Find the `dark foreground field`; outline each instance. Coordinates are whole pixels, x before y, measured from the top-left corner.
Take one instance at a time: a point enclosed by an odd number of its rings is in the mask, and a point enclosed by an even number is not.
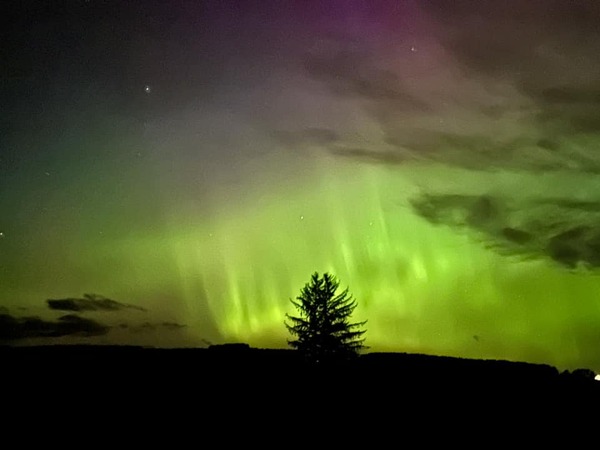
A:
[[[164,349],[127,346],[76,346],[0,347],[1,376],[17,383],[39,383],[58,388],[85,387],[92,383],[102,386],[111,387],[127,384],[159,390],[173,388],[166,382],[189,383],[199,388],[217,385],[234,390],[244,389],[249,384],[262,387],[288,386],[291,390],[295,383],[315,384],[314,389],[325,388],[321,379],[333,390],[336,382],[341,386],[351,382],[362,395],[370,390],[385,391],[392,395],[406,395],[409,388],[452,392],[462,388],[469,395],[469,388],[482,389],[489,393],[512,390],[517,391],[543,392],[549,395],[577,395],[600,396],[600,382],[594,381],[594,373],[586,369],[560,373],[554,366],[497,360],[483,360],[401,353],[367,353],[352,363],[325,368],[314,368],[303,363],[293,350],[256,349],[243,344],[227,344],[208,348],[188,349]]]
[[[135,347],[84,346],[31,347],[0,347],[4,410],[51,411],[64,408],[77,416],[106,410],[111,417],[115,414],[136,417],[140,415],[169,416],[190,410],[193,418],[209,412],[225,421],[291,418],[302,410],[324,415],[364,415],[368,418],[410,415],[429,421],[481,420],[491,414],[508,420],[516,414],[533,421],[540,414],[584,421],[600,409],[600,382],[594,380],[591,371],[582,370],[561,373],[553,366],[490,360],[476,360],[412,354],[388,353],[367,353],[351,364],[326,368],[315,368],[304,365],[291,350],[254,349],[244,345],[227,345],[201,349],[158,349]]]

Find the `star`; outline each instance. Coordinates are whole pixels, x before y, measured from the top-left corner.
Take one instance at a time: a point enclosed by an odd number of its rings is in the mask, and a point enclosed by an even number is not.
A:
[[[417,50],[415,46],[411,46],[411,52],[417,52]]]
[[[149,85],[145,85],[144,90],[148,95],[151,91],[151,87]]]
[[[0,238],[4,238],[5,236],[4,232],[0,232]]]

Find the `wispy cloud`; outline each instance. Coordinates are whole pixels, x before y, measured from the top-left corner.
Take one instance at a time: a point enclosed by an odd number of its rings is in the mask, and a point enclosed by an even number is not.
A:
[[[597,111],[600,104],[600,7],[594,1],[566,2],[557,0],[524,2],[511,0],[507,2],[462,1],[458,2],[435,1],[419,4],[431,31],[421,53],[395,53],[379,41],[349,41],[306,56],[304,66],[307,74],[339,95],[360,100],[363,108],[377,123],[383,136],[382,142],[374,142],[359,152],[340,135],[332,152],[338,155],[381,164],[404,164],[409,161],[427,161],[479,171],[510,170],[538,173],[565,171],[592,174],[600,173],[600,154],[597,150],[600,139],[600,119]],[[408,68],[422,63],[421,54],[435,62],[435,75],[414,76]],[[388,39],[399,44],[393,48],[406,47],[406,36],[388,30]]]
[[[396,110],[426,112],[431,110],[429,104],[411,93],[404,85],[400,77],[390,69],[380,66],[369,57],[367,51],[350,51],[340,48],[317,54],[306,54],[304,65],[306,71],[310,76],[323,82],[336,94],[351,96],[372,103],[377,103],[381,106],[390,107]]]
[[[149,322],[145,322],[139,325],[135,325],[124,323],[119,324],[119,328],[124,329],[128,329],[133,332],[138,333],[151,331],[162,330],[173,331],[180,330],[188,326],[176,322],[164,321],[155,323]]]
[[[579,267],[600,268],[600,201],[579,201],[567,198],[549,198],[519,202],[497,196],[483,195],[443,195],[424,194],[412,199],[413,210],[420,216],[436,225],[446,225],[460,230],[469,231],[489,247],[502,254],[526,258],[545,259],[570,269]]]
[[[132,309],[142,311],[146,311],[144,308],[134,305],[122,303],[104,297],[99,295],[91,294],[85,294],[83,298],[48,299],[46,302],[49,308],[55,310],[80,312],[91,311],[118,311],[126,309]]]
[[[106,334],[111,328],[96,321],[71,314],[62,316],[55,321],[46,320],[36,316],[22,317],[16,317],[8,313],[0,313],[0,340],[9,341],[30,338],[51,338],[65,336],[96,336]]]
[[[306,128],[299,130],[276,130],[271,133],[272,137],[286,146],[291,147],[296,147],[310,145],[327,146],[338,142],[340,138],[337,132],[331,129],[325,128],[306,127]]]

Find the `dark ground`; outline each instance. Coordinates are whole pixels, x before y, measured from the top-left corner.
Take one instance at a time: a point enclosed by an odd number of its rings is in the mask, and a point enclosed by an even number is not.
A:
[[[333,417],[356,422],[358,427],[388,424],[396,418],[397,426],[409,419],[423,424],[466,427],[485,422],[501,429],[511,423],[525,424],[561,420],[584,423],[594,418],[596,425],[600,406],[600,382],[594,380],[592,372],[585,369],[561,373],[553,366],[490,360],[475,360],[414,354],[386,353],[365,354],[352,364],[325,368],[307,367],[292,350],[253,349],[241,343],[202,349],[159,349],[136,347],[86,346],[0,347],[1,380],[3,388],[2,408],[13,417],[23,415],[56,419],[56,414],[71,424],[83,420],[97,422],[99,414],[111,421],[149,420],[172,421],[182,426],[191,420],[198,426],[214,420],[236,427],[241,423],[257,421],[267,427],[279,420],[293,428],[298,418]]]

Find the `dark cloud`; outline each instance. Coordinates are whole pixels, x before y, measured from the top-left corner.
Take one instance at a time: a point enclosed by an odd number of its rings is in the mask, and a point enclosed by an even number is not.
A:
[[[568,267],[574,268],[581,264],[595,268],[600,267],[600,227],[579,226],[568,229],[549,238],[547,246],[547,252],[552,259]]]
[[[572,199],[554,198],[545,198],[536,200],[536,203],[541,204],[546,204],[555,205],[563,209],[568,209],[579,210],[592,213],[600,213],[600,200],[596,201],[588,201]]]
[[[379,108],[391,108],[402,111],[431,111],[427,103],[411,94],[405,87],[397,74],[386,68],[380,67],[369,59],[366,52],[339,50],[328,53],[316,55],[311,54],[307,55],[304,64],[305,69],[310,76],[324,82],[334,93],[353,96],[377,104]]]
[[[432,223],[441,224],[446,224],[454,226],[469,226],[480,230],[490,227],[494,227],[500,217],[504,216],[505,208],[500,199],[485,195],[478,196],[464,195],[429,195],[425,194],[417,198],[414,198],[410,201],[414,211],[420,216]]]
[[[137,306],[118,302],[99,295],[91,294],[84,294],[83,298],[49,299],[47,301],[48,307],[51,309],[56,310],[82,312],[87,311],[117,311],[125,309],[133,309],[142,311],[146,311],[144,308]]]
[[[390,125],[383,128],[386,142],[390,148],[384,150],[358,149],[341,145],[329,146],[330,152],[336,155],[357,159],[365,162],[396,165],[414,161],[441,163],[470,170],[483,171],[511,170],[516,171],[526,171],[534,173],[564,171],[575,171],[592,174],[600,173],[600,157],[592,151],[595,147],[576,149],[571,142],[566,142],[559,137],[539,138],[537,132],[509,138],[500,138],[493,135],[473,134],[462,134],[420,129],[407,130]],[[581,118],[591,127],[596,120],[600,124],[600,119],[590,116]]]
[[[303,129],[295,131],[283,130],[278,130],[271,133],[272,136],[278,141],[289,147],[296,147],[308,145],[328,146],[338,141],[340,137],[335,131],[327,128],[307,127]]]
[[[596,135],[600,133],[600,118],[598,118],[597,110],[600,105],[600,86],[597,82],[581,84],[575,81],[570,85],[558,85],[546,88],[540,86],[536,84],[527,84],[521,87],[521,92],[529,97],[536,106],[536,110],[532,116],[532,123],[536,126],[550,139],[555,139],[550,149],[554,151],[560,150],[568,154],[571,143],[568,138],[584,135]],[[588,153],[586,157],[597,166],[600,165],[594,153]],[[596,58],[598,64],[600,67],[600,58]],[[562,146],[561,140],[555,138],[562,138]]]
[[[532,0],[525,2],[518,0],[509,0],[501,2],[472,0],[462,1],[433,0],[420,4],[437,21],[440,41],[468,71],[494,76],[513,76],[525,80],[538,80],[557,75],[556,69],[569,62],[554,56],[564,54],[578,55],[598,46],[600,8],[596,0],[582,0],[575,2],[560,0]]]
[[[557,105],[563,107],[569,105],[588,105],[592,107],[597,107],[600,103],[600,90],[597,86],[590,89],[574,86],[561,86],[551,88],[543,89],[539,92],[533,89],[529,92],[541,103],[544,103],[548,105]]]
[[[439,79],[421,82],[409,68],[420,61],[416,54],[390,53],[388,58],[373,58],[384,50],[368,40],[360,44],[353,41],[306,56],[304,66],[309,76],[324,83],[337,94],[364,100],[363,106],[380,127],[385,145],[357,150],[340,138],[330,150],[334,154],[366,162],[382,164],[403,164],[408,161],[427,161],[479,171],[509,170],[536,173],[567,171],[595,175],[600,173],[600,156],[596,150],[600,137],[600,117],[597,113],[600,95],[600,3],[592,1],[569,2],[558,0],[522,2],[518,0],[494,1],[452,1],[438,0],[418,4],[430,22],[427,36],[444,49],[445,64],[438,66]],[[410,39],[396,30],[385,35],[402,49]],[[424,44],[421,51],[425,58],[435,59],[437,54]],[[461,75],[450,75],[455,66]]]
[[[501,236],[508,241],[518,245],[523,245],[531,241],[533,237],[529,232],[521,230],[516,228],[508,227],[502,227],[501,230]]]
[[[441,195],[423,194],[411,201],[412,208],[419,216],[436,225],[444,225],[470,232],[488,247],[504,255],[510,255],[528,259],[535,258],[548,260],[570,269],[579,268],[600,269],[600,201],[575,201],[571,199],[563,199],[549,198],[518,203],[497,196]]]
[[[57,335],[67,335],[65,334],[73,335],[78,334],[76,335],[92,336],[106,334],[109,330],[111,328],[91,319],[83,318],[74,314],[69,314],[60,317],[57,323],[59,324],[57,332]]]
[[[0,313],[0,340],[9,341],[30,338],[51,338],[65,336],[94,336],[106,334],[111,328],[93,320],[82,318],[76,315],[71,314],[60,317],[57,321],[53,321],[45,320],[35,316],[23,317],[16,317],[7,313]]]
[[[492,81],[509,81],[522,96],[523,100],[512,99],[510,103],[517,109],[526,101],[532,106],[524,118],[533,128],[534,134],[539,135],[537,153],[528,159],[523,157],[514,160],[514,155],[508,155],[513,167],[523,170],[542,171],[562,169],[594,173],[600,172],[600,159],[590,144],[579,152],[574,152],[572,140],[580,136],[600,133],[600,120],[597,110],[600,100],[600,30],[600,4],[592,0],[573,2],[557,0],[523,2],[516,0],[504,2],[482,2],[468,1],[460,2],[432,1],[422,5],[437,21],[440,42],[463,68],[467,76],[479,77],[484,85]],[[522,146],[518,149],[521,154],[532,153],[531,146]]]
[[[136,333],[141,332],[154,331],[160,329],[174,331],[179,330],[186,327],[186,325],[173,322],[166,321],[158,323],[145,322],[139,325],[133,325],[121,324],[120,327],[123,328],[127,328]]]
[[[530,27],[525,24],[525,17],[520,24],[515,17],[501,17],[502,12],[511,14],[498,8],[489,8],[489,1],[485,6],[481,5],[475,7],[466,14],[458,13],[456,5],[446,9],[444,18],[439,15],[440,11],[430,8],[428,12],[434,12],[441,26],[440,37],[440,42],[457,60],[468,72],[488,76],[497,76],[501,74],[505,76],[517,76],[524,71],[540,69],[538,58],[532,58],[533,51],[530,45],[522,44],[531,39],[532,32]],[[446,14],[450,11],[458,14]],[[539,22],[535,20],[533,24]]]
[[[397,151],[412,151],[413,159],[438,162],[473,170],[493,170],[501,168],[521,168],[525,163],[521,160],[527,156],[519,156],[518,149],[528,144],[524,139],[500,139],[495,136],[489,136],[481,134],[462,134],[419,129],[408,132],[390,125],[384,130],[386,137],[386,143],[396,147]]]
[[[521,143],[513,141],[503,142],[487,136],[479,135],[461,135],[453,133],[446,133],[420,129],[408,131],[390,126],[384,129],[385,141],[391,149],[375,150],[337,145],[328,147],[331,153],[340,156],[357,159],[365,162],[392,165],[404,164],[411,161],[437,162],[473,170],[487,171],[505,168],[522,167],[524,163],[516,152]],[[556,162],[556,167],[560,167],[560,163]]]
[[[499,84],[511,87],[498,95],[498,103],[456,102],[477,114],[478,122],[464,128],[460,133],[439,132],[436,128],[419,130],[402,127],[392,121],[380,121],[391,152],[411,153],[426,160],[478,171],[495,169],[543,174],[550,172],[575,172],[588,179],[600,173],[600,118],[597,112],[600,100],[600,4],[596,2],[535,1],[479,2],[466,1],[450,2],[433,0],[421,5],[435,21],[435,37],[463,72],[465,79],[474,80],[489,93]],[[426,192],[412,201],[413,210],[426,220],[470,232],[487,246],[503,254],[529,258],[541,258],[568,268],[600,268],[600,202],[591,191],[581,198],[583,191],[576,183],[565,184],[563,196],[545,197],[541,188],[530,196],[516,190],[493,196],[473,195],[442,195]],[[398,163],[398,159],[387,157],[389,163]],[[560,187],[552,186],[554,193]]]

